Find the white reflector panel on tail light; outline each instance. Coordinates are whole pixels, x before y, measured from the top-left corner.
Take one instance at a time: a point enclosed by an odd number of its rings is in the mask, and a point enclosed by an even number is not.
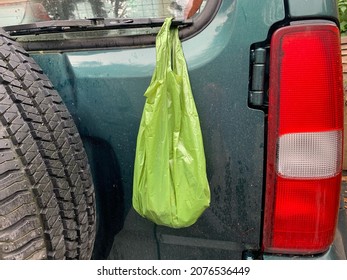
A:
[[[279,137],[277,157],[277,171],[280,176],[287,178],[314,179],[323,178],[327,178],[335,176],[341,171],[342,139],[342,131],[329,131],[327,132],[315,132],[299,133],[285,134]]]

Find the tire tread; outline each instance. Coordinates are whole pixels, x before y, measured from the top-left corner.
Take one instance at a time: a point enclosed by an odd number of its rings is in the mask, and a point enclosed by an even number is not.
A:
[[[0,31],[0,125],[0,182],[5,182],[0,187],[0,224],[3,217],[11,222],[0,225],[0,259],[19,258],[87,259],[91,257],[95,235],[95,205],[94,188],[86,155],[84,151],[82,142],[72,118],[59,95],[41,69],[19,44]],[[8,235],[14,224],[18,224],[20,230],[28,218],[30,212],[31,225],[35,225],[30,234],[24,230],[21,231],[22,235],[11,241],[1,241],[1,236]],[[42,246],[46,247],[46,253],[42,253]]]

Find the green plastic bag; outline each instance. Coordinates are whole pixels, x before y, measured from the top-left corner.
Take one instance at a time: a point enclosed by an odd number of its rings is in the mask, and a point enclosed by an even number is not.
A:
[[[172,18],[167,18],[164,23],[156,38],[156,67],[150,84],[145,94],[146,100],[138,134],[134,171],[133,196],[133,206],[139,214],[157,224],[175,228],[180,228],[192,225],[209,205],[210,201],[210,192],[206,174],[206,165],[202,137],[199,120],[192,93],[186,64],[178,34],[177,28],[170,29]]]

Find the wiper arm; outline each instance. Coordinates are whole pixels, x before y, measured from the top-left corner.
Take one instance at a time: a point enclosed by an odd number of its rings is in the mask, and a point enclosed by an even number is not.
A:
[[[85,30],[94,30],[117,29],[135,28],[154,27],[161,27],[165,19],[161,18],[154,19],[146,18],[135,19],[123,18],[89,18],[91,19],[71,20],[57,20],[37,22],[28,24],[24,24],[8,26],[2,28],[11,35],[15,36],[22,35],[39,34],[50,33],[69,32]],[[172,22],[171,26],[188,26],[193,24],[192,19],[175,18]]]

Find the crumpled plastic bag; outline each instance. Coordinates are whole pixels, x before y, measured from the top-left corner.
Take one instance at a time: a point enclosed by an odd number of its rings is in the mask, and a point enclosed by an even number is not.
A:
[[[204,210],[210,205],[210,192],[206,172],[206,164],[199,119],[192,93],[186,64],[178,34],[178,30],[170,28],[172,18],[167,18],[164,23],[156,38],[156,66],[149,86],[145,93],[146,101],[143,112],[138,134],[134,170],[133,193],[133,207],[141,215],[157,224],[175,228],[187,227],[195,223]]]

